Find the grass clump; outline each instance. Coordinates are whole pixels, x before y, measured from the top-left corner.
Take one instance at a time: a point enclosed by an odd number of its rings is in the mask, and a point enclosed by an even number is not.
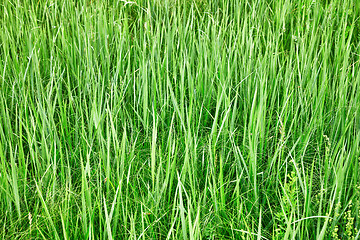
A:
[[[360,43],[359,4],[355,1],[232,1],[228,0],[200,1],[74,1],[2,1],[0,10],[0,238],[9,239],[262,239],[360,239],[360,181],[359,177],[360,149],[360,82],[359,67]]]

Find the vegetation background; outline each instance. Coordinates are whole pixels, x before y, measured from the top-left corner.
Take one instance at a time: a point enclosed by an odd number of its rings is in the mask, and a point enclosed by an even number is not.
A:
[[[360,66],[360,2],[351,0],[307,0],[301,1],[279,0],[155,0],[111,1],[81,0],[77,1],[55,0],[1,0],[0,6],[0,236],[4,239],[359,239],[360,230]]]

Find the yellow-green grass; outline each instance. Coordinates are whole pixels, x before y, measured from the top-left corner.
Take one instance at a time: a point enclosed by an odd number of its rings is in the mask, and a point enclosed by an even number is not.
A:
[[[0,3],[0,238],[8,239],[360,239],[360,74],[360,2],[349,0],[309,0],[301,1],[279,0],[213,0],[191,1],[109,0],[51,1],[9,0]]]

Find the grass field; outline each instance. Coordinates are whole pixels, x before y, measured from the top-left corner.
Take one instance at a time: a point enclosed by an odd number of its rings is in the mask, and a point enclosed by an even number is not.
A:
[[[360,2],[353,0],[210,0],[134,0],[127,2],[120,0],[47,0],[2,0],[0,6],[0,238],[5,239],[303,239],[360,239]]]

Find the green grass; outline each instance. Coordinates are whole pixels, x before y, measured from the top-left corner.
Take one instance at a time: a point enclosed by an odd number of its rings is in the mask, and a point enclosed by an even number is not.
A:
[[[49,1],[9,0],[0,3],[0,237],[4,239],[281,239],[360,239],[360,2],[351,0],[309,0],[301,1],[279,0],[199,0],[195,1],[157,0],[112,1],[86,0],[76,1],[54,0]]]

